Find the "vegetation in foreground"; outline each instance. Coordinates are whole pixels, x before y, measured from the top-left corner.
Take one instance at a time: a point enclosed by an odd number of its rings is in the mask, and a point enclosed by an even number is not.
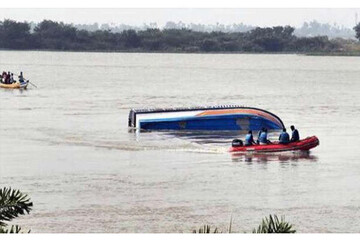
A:
[[[269,215],[269,218],[265,217],[262,221],[262,222],[258,227],[258,228],[253,230],[253,233],[295,233],[296,231],[295,229],[294,231],[292,224],[289,223],[285,221],[285,217],[283,215],[279,221],[279,219],[276,215],[272,216],[273,215]]]
[[[277,215],[269,215],[269,218],[265,217],[257,228],[253,229],[252,233],[258,233],[256,234],[263,233],[295,233],[296,231],[297,230],[293,229],[293,225],[285,221],[285,217],[278,218]],[[210,225],[204,225],[197,230],[193,230],[193,233],[200,233],[204,234],[215,233],[223,233],[216,227],[212,230]],[[232,221],[231,219],[227,233],[232,233]]]
[[[325,54],[328,53],[335,53],[339,54],[351,52],[353,55],[360,54],[360,44],[354,40],[336,39],[332,40],[325,36],[303,37],[298,37],[294,35],[294,28],[289,26],[279,26],[262,28],[258,27],[245,32],[222,32],[218,31],[208,32],[193,31],[185,28],[181,29],[168,29],[151,28],[137,31],[130,29],[119,32],[113,32],[110,30],[100,30],[94,31],[80,30],[71,25],[48,20],[38,23],[32,31],[30,24],[26,22],[18,22],[11,20],[0,21],[0,49],[23,50],[50,50],[73,51],[111,51],[134,52],[226,52],[267,53],[291,52],[302,53],[309,53],[313,52]],[[356,37],[360,39],[360,28],[359,24],[354,29],[356,32]]]
[[[13,189],[4,187],[3,189],[0,189],[0,233],[22,233],[22,228],[17,225],[12,225],[10,226],[6,223],[21,215],[28,214],[32,209],[33,204],[28,196],[18,190]]]

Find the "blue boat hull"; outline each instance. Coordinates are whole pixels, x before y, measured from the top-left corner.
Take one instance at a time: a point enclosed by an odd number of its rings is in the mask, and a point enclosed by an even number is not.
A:
[[[140,120],[140,128],[147,130],[211,130],[260,130],[264,127],[268,129],[282,129],[283,126],[275,123],[265,118],[259,117],[255,117],[252,115],[235,114],[233,115],[209,116],[203,117],[170,118],[166,119],[162,119]]]

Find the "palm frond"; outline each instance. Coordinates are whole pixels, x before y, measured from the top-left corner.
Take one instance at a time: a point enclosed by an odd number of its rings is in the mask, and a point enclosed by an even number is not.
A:
[[[33,204],[28,196],[18,190],[13,189],[4,187],[3,189],[0,189],[0,226],[6,226],[6,222],[5,224],[4,221],[10,221],[20,215],[24,215],[25,213],[29,214],[29,213],[32,209]],[[18,230],[16,229],[18,228],[14,227],[14,231]]]
[[[232,225],[233,219],[231,214],[231,216],[229,225],[229,229],[228,233],[231,233],[232,231]]]
[[[16,225],[12,225],[10,228],[6,228],[0,227],[0,234],[11,234],[26,233],[30,233],[30,230],[27,232],[22,231],[22,228],[20,226]]]
[[[293,229],[292,230],[293,226],[291,224],[285,221],[285,217],[281,217],[280,221],[279,219],[275,214],[274,216],[270,215],[269,214],[269,218],[265,217],[262,221],[262,222],[258,227],[258,228],[253,230],[253,233],[294,233],[297,231]]]
[[[211,229],[210,225],[205,225],[201,227],[200,227],[198,231],[194,230],[193,229],[193,233],[206,234],[215,233],[219,233],[217,226],[212,233],[211,230]]]

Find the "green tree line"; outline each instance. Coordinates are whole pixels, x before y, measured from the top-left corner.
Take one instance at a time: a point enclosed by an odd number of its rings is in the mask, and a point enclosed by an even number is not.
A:
[[[66,24],[49,20],[45,20],[36,25],[34,29],[30,30],[30,24],[26,22],[18,22],[11,20],[5,20],[0,22],[0,49],[28,50],[50,50],[73,51],[122,51],[145,52],[326,52],[337,51],[341,49],[341,45],[337,42],[329,39],[325,36],[309,37],[296,37],[294,34],[294,28],[289,26],[279,26],[262,28],[258,27],[247,32],[199,32],[186,29],[161,29],[156,28],[137,31],[133,30],[126,30],[114,33],[109,30],[99,30],[95,31],[79,30],[70,24]]]

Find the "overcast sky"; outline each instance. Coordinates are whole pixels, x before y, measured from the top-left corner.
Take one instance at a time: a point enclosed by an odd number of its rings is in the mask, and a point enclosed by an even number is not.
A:
[[[222,24],[243,23],[248,25],[265,26],[283,25],[300,26],[306,21],[317,20],[318,22],[342,25],[349,27],[354,27],[356,18],[355,15],[358,14],[358,23],[360,20],[360,8],[346,9],[293,9],[210,9],[198,9],[194,8],[182,9],[117,9],[0,9],[2,19],[11,19],[19,21],[31,21],[38,22],[47,19],[69,23],[106,23],[125,24],[139,26],[145,23],[156,22],[160,28],[168,21],[191,23],[214,24],[218,23]]]

